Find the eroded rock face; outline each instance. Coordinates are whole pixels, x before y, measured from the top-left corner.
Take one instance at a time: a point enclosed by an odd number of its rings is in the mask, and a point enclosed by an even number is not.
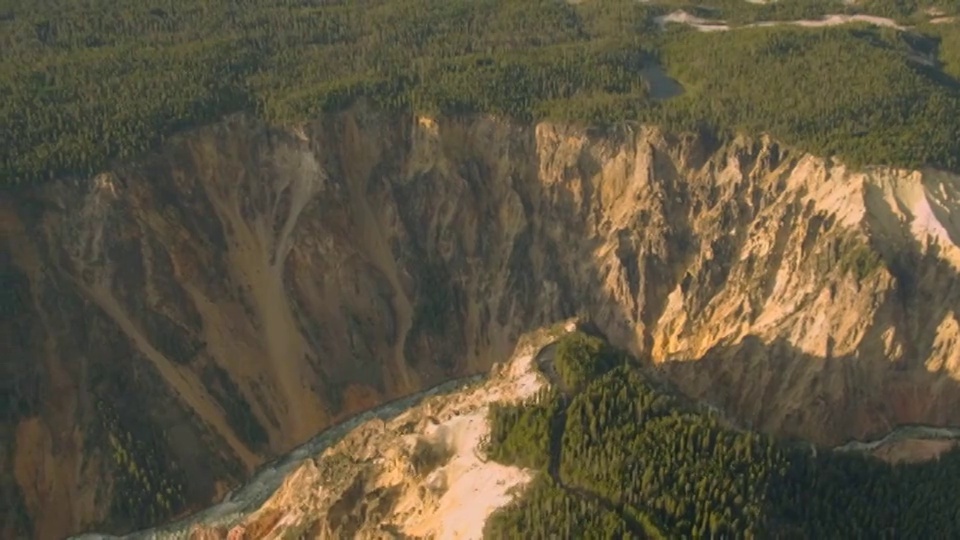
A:
[[[549,381],[536,369],[537,356],[545,346],[578,326],[573,320],[564,325],[523,335],[510,361],[498,365],[489,377],[465,385],[460,390],[431,396],[394,417],[365,421],[339,440],[296,466],[263,504],[229,518],[180,524],[162,532],[198,538],[237,538],[278,539],[301,536],[316,539],[479,538],[490,515],[520,496],[538,472],[487,460],[485,442],[490,437],[489,410],[494,403],[507,404],[532,403],[543,397]]]
[[[488,460],[483,443],[490,437],[489,410],[494,403],[507,404],[532,403],[550,384],[536,368],[536,359],[543,348],[577,325],[572,320],[566,328],[545,329],[522,336],[513,356],[487,378],[467,385],[458,391],[431,396],[389,420],[371,420],[356,427],[337,442],[295,468],[265,503],[242,516],[217,524],[200,522],[189,525],[189,537],[281,539],[299,535],[326,540],[353,538],[366,540],[396,538],[479,538],[490,515],[522,494],[537,472]]]
[[[506,356],[521,332],[579,313],[589,316],[615,343],[654,361],[687,393],[710,401],[752,427],[829,444],[875,434],[901,422],[960,424],[960,177],[943,173],[882,170],[856,173],[814,157],[791,153],[769,140],[714,141],[704,136],[676,136],[641,127],[602,133],[549,124],[521,125],[486,117],[435,120],[388,116],[360,107],[295,130],[279,130],[240,116],[171,140],[155,154],[82,182],[63,181],[0,199],[0,272],[3,288],[0,451],[0,535],[54,538],[92,527],[117,530],[144,525],[213,500],[263,461],[288,450],[339,418],[453,376],[483,371]],[[132,513],[120,500],[144,501]]]

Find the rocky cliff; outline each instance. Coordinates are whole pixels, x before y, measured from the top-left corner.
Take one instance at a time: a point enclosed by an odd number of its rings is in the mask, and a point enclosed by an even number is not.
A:
[[[849,170],[837,163],[791,151],[766,138],[719,141],[705,135],[676,135],[645,127],[598,131],[548,124],[526,125],[485,117],[428,119],[391,115],[361,107],[294,129],[278,129],[241,116],[169,140],[159,151],[89,179],[60,181],[0,198],[0,289],[3,293],[0,450],[0,535],[54,538],[93,527],[118,531],[153,523],[215,499],[264,462],[350,414],[457,375],[480,372],[507,355],[522,332],[578,313],[590,316],[613,341],[656,363],[683,391],[712,403],[751,427],[826,444],[878,434],[899,423],[960,424],[960,176],[935,171]]]
[[[551,384],[537,366],[542,355],[557,338],[578,328],[577,320],[521,335],[514,354],[491,371],[443,392],[437,391],[402,410],[358,423],[338,439],[323,443],[311,441],[309,452],[278,480],[260,483],[262,488],[236,512],[220,512],[217,504],[206,515],[171,524],[159,530],[144,531],[143,538],[181,537],[192,540],[309,538],[328,539],[446,538],[480,538],[489,515],[521,495],[539,471],[501,464],[488,458],[487,445],[492,431],[488,416],[492,405],[534,403]]]

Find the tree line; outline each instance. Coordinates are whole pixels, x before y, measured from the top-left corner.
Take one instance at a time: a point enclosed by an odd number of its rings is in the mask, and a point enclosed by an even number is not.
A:
[[[765,131],[809,151],[842,156],[853,164],[933,165],[960,170],[958,139],[958,25],[926,25],[919,30],[925,37],[857,25],[825,29],[759,28],[704,34],[675,24],[662,32],[654,19],[683,4],[667,0],[651,4],[620,0],[574,3],[539,0],[183,0],[0,1],[0,179],[3,185],[32,183],[66,175],[90,176],[117,159],[132,159],[183,129],[215,121],[227,113],[244,111],[278,124],[296,124],[347,107],[360,97],[384,108],[441,114],[495,113],[525,121],[552,119],[596,125],[630,121],[660,123],[670,128],[709,127],[722,131]],[[764,4],[711,0],[698,8],[703,16],[733,20],[786,19],[841,10],[913,17],[920,9],[908,0],[871,0],[844,7],[828,7],[826,2],[789,0]],[[687,90],[681,98],[653,100],[643,68],[659,61]],[[943,70],[914,61],[917,44],[940,40],[931,50],[943,60]]]
[[[503,405],[492,408],[488,454],[496,461],[540,470],[536,481],[512,504],[492,515],[485,532],[488,538],[540,538],[563,537],[604,538],[636,537],[669,538],[948,538],[960,535],[960,498],[953,486],[960,471],[960,452],[948,453],[935,462],[891,465],[865,455],[821,451],[816,453],[757,433],[732,429],[715,416],[703,413],[677,393],[646,376],[642,369],[595,338],[576,333],[562,337],[555,360],[559,378],[563,372],[589,374],[584,386],[561,384],[571,392],[543,391],[533,405]],[[553,452],[546,435],[557,418],[563,418],[563,428],[552,435],[561,439]],[[548,475],[551,459],[558,463],[558,478]],[[595,364],[584,368],[584,352],[589,352]]]

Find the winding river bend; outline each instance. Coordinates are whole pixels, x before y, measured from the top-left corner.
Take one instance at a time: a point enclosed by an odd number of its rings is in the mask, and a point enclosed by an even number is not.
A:
[[[488,374],[482,374],[455,379],[415,394],[386,403],[321,432],[309,441],[285,455],[262,466],[247,483],[227,494],[222,501],[206,509],[166,525],[129,534],[122,537],[95,533],[73,536],[70,540],[113,540],[121,538],[136,540],[173,539],[188,539],[192,528],[199,524],[209,527],[230,527],[240,522],[245,516],[259,508],[276,492],[285,478],[306,460],[318,455],[332,445],[338,442],[353,429],[370,420],[376,419],[387,421],[433,396],[456,392],[487,380]],[[960,440],[960,427],[941,427],[918,425],[905,425],[898,427],[882,437],[869,441],[852,441],[832,449],[839,452],[871,452],[885,445],[905,440]],[[545,373],[551,381],[556,380],[549,360],[555,344],[551,343],[542,348],[537,357],[537,364]]]
[[[870,441],[852,441],[835,448],[834,451],[845,452],[855,451],[870,452],[882,446],[904,440],[960,440],[960,427],[941,427],[918,425],[902,425],[881,438]]]
[[[299,467],[304,461],[320,454],[329,447],[337,443],[352,430],[370,420],[376,419],[388,421],[432,396],[457,392],[485,380],[488,375],[482,374],[452,380],[415,394],[386,403],[327,429],[291,452],[271,462],[265,464],[258,469],[247,483],[227,494],[222,501],[204,510],[163,526],[120,536],[93,533],[74,536],[69,540],[113,540],[121,538],[133,540],[188,539],[193,525],[202,524],[206,527],[230,527],[238,523],[247,515],[262,506],[276,491],[288,475]]]

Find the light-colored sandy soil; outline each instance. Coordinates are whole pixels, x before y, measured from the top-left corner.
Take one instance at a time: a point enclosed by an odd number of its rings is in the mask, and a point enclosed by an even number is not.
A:
[[[924,177],[920,174],[913,174],[897,177],[891,177],[885,182],[879,183],[872,189],[866,191],[865,203],[874,215],[887,215],[885,226],[891,230],[900,223],[907,225],[914,239],[924,247],[937,246],[938,256],[960,272],[960,178],[947,174],[931,173]]]
[[[470,414],[453,417],[422,434],[430,444],[441,444],[454,453],[448,463],[427,477],[426,484],[442,483],[448,486],[435,507],[419,515],[405,524],[405,532],[413,536],[454,540],[481,538],[485,522],[495,510],[508,504],[513,498],[513,491],[524,486],[532,480],[533,472],[481,459],[478,450],[482,440],[491,431],[487,419],[488,405]],[[533,354],[520,357],[510,368],[511,384],[505,388],[491,390],[502,396],[496,401],[528,399],[543,385],[532,369]],[[484,389],[475,394],[474,399],[485,401],[489,392]]]
[[[409,445],[425,444],[446,449],[451,455],[448,461],[423,479],[423,486],[445,486],[437,501],[431,503],[418,496],[417,490],[407,490],[407,496],[397,506],[394,515],[400,518],[397,523],[408,535],[440,539],[481,539],[484,523],[495,510],[509,503],[518,492],[532,480],[534,472],[485,460],[481,450],[482,442],[489,434],[488,412],[491,404],[523,401],[531,398],[547,383],[534,367],[534,360],[540,346],[529,346],[521,350],[500,372],[493,375],[490,382],[430,413],[440,423],[428,425],[422,433],[408,436]],[[395,428],[423,415],[425,411],[411,411],[394,420]]]
[[[201,525],[193,530],[193,537],[280,539],[293,530],[310,529],[306,537],[315,538],[380,538],[389,531],[399,531],[408,536],[445,540],[480,539],[488,517],[496,510],[511,502],[534,477],[533,471],[485,460],[483,445],[490,432],[488,415],[491,404],[529,401],[548,383],[535,368],[534,359],[541,348],[552,340],[548,331],[538,336],[523,340],[510,361],[494,369],[488,381],[464,392],[434,396],[388,421],[372,420],[358,426],[340,441],[327,448],[315,459],[306,460],[261,507],[234,526],[208,528]],[[386,515],[370,518],[349,531],[340,528],[339,518],[330,517],[345,512],[336,508],[351,499],[354,510],[345,511],[353,516],[355,509],[373,507],[378,495],[385,492],[397,494]],[[340,456],[348,456],[361,464],[352,480],[336,484],[329,472]],[[441,457],[429,472],[417,472],[417,458],[425,447]],[[346,485],[362,485],[362,491],[352,498]],[[574,322],[561,327],[568,332],[575,329]]]
[[[768,21],[733,27],[722,20],[713,20],[697,17],[683,10],[677,10],[666,15],[655,18],[655,22],[662,28],[672,23],[688,25],[702,32],[724,31],[732,29],[741,28],[793,25],[804,27],[826,27],[858,22],[903,30],[908,28],[897,24],[894,20],[882,17],[866,15],[852,15],[832,14],[818,20]]]
[[[954,448],[959,444],[957,440],[938,440],[906,439],[885,445],[873,452],[873,455],[889,463],[913,463],[931,460]]]
[[[729,30],[730,26],[721,21],[715,21],[702,18],[693,15],[683,10],[677,10],[666,15],[654,18],[655,22],[662,28],[664,28],[671,23],[688,25],[700,31],[722,31]]]

